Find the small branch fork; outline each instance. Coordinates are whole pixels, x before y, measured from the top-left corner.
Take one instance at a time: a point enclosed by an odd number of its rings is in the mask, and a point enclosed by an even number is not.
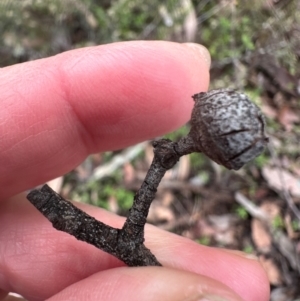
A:
[[[77,208],[59,195],[46,185],[40,190],[34,190],[28,194],[27,198],[53,225],[56,229],[69,233],[77,238],[93,245],[102,250],[115,256],[130,266],[157,266],[161,265],[152,253],[144,246],[144,229],[149,209],[161,180],[167,170],[173,167],[182,156],[194,152],[202,152],[213,160],[229,169],[238,169],[261,153],[268,141],[264,131],[265,127],[263,115],[255,105],[245,95],[229,89],[211,90],[206,93],[202,92],[192,96],[195,102],[191,118],[191,129],[188,135],[176,142],[166,139],[157,140],[153,142],[154,152],[154,158],[146,177],[141,187],[134,197],[133,205],[122,229],[113,228],[98,221]]]
[[[47,185],[45,185],[39,190],[34,190],[29,193],[27,197],[30,202],[48,219],[57,230],[63,231],[72,235],[79,240],[84,241],[116,257],[121,260],[129,266],[162,266],[156,258],[144,244],[144,229],[149,209],[154,198],[158,186],[166,171],[174,166],[182,155],[195,151],[195,150],[188,142],[189,138],[185,137],[178,142],[173,142],[167,139],[163,139],[153,142],[154,150],[154,158],[146,177],[141,187],[134,197],[133,205],[126,220],[122,229],[113,228],[95,219],[76,207],[69,201],[64,199]]]

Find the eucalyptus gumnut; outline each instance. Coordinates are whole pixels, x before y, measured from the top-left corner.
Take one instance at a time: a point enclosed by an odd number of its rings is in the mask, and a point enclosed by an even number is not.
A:
[[[263,114],[257,106],[249,100],[245,94],[228,89],[221,89],[219,90],[212,90],[206,93],[202,92],[193,96],[195,103],[191,119],[191,128],[189,136],[193,140],[194,146],[197,150],[202,152],[217,163],[225,166],[226,168],[238,170],[245,164],[263,152],[268,140],[265,134],[265,122]]]

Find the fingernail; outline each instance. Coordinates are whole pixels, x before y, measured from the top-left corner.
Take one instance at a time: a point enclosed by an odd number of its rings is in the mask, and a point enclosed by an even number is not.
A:
[[[184,299],[184,301],[237,301],[237,300],[241,301],[243,299],[241,299],[236,296],[233,296],[230,292],[228,295],[228,292],[223,290],[224,296],[217,295],[213,293],[205,292],[201,291],[199,295],[199,290],[197,293],[193,292],[193,294],[189,295],[189,297]]]
[[[253,260],[258,261],[258,257],[253,254],[247,253],[241,251],[235,250],[227,250],[229,249],[225,250],[224,251],[231,254],[240,256],[240,257]]]
[[[198,301],[232,301],[228,299],[223,297],[217,296],[206,296],[202,298],[197,300]]]
[[[207,64],[209,68],[211,64],[211,57],[209,51],[208,52],[207,48],[200,44],[192,43],[185,43],[183,44],[192,49],[193,49],[194,52],[198,59],[199,57],[200,56]]]

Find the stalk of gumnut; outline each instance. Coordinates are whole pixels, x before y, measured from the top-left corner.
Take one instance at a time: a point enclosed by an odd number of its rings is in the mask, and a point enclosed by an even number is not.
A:
[[[263,115],[257,106],[251,102],[246,95],[229,89],[211,90],[206,93],[202,92],[192,96],[195,102],[191,118],[191,128],[189,134],[176,142],[166,139],[157,140],[152,143],[154,148],[154,158],[143,183],[141,187],[134,197],[133,205],[125,222],[121,229],[111,227],[93,218],[53,191],[49,186],[45,185],[39,190],[34,190],[29,193],[27,198],[52,224],[56,229],[66,232],[81,240],[91,244],[98,248],[115,256],[130,266],[162,265],[144,244],[144,230],[150,206],[155,196],[158,186],[166,171],[175,165],[181,156],[194,152],[202,152],[213,160],[229,169],[238,169],[261,153],[268,141],[265,132],[265,123]]]

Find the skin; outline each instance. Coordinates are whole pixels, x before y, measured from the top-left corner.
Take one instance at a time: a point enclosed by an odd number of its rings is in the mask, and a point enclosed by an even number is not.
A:
[[[190,96],[201,91],[207,91],[209,80],[209,56],[206,50],[200,46],[155,41],[151,42],[125,42],[75,50],[48,58],[0,69],[0,99],[1,103],[0,118],[0,274],[0,299],[4,299],[7,292],[14,291],[31,300],[173,300],[228,300],[269,301],[269,285],[266,275],[259,262],[240,253],[201,246],[189,240],[158,229],[152,226],[146,226],[146,244],[165,267],[129,268],[113,257],[52,227],[50,223],[27,201],[24,191],[70,171],[92,153],[118,149],[174,130],[189,120],[193,102]],[[98,208],[82,204],[76,204],[89,214],[110,225],[121,227],[124,219]]]

